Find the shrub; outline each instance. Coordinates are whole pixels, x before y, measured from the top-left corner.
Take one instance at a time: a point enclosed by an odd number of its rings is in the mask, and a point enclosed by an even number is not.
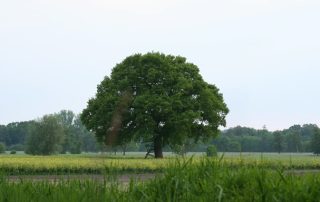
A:
[[[9,153],[12,154],[16,154],[16,152],[17,151],[13,150]]]
[[[185,156],[187,152],[186,149],[187,148],[183,145],[174,145],[176,146],[172,147],[172,152],[178,155]]]
[[[8,146],[8,150],[14,151],[12,150],[17,151],[24,151],[25,150],[25,146],[22,144],[14,144],[15,145],[11,145],[9,148]]]
[[[206,153],[208,157],[213,157],[217,156],[217,150],[215,146],[213,145],[211,145],[207,147]]]

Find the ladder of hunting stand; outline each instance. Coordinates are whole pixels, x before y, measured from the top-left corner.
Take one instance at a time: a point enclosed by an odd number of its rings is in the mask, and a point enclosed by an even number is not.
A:
[[[145,159],[149,157],[148,156],[154,157],[154,155],[152,154],[154,151],[154,144],[155,143],[151,142],[147,144],[146,145],[147,149],[147,153],[145,157]]]

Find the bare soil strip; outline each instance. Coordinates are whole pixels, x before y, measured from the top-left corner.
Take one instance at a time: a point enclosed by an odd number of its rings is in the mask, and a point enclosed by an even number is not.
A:
[[[309,169],[302,170],[304,169],[300,170],[288,170],[284,172],[287,174],[301,175],[310,174],[320,174],[320,170],[318,169],[313,169],[315,170]]]
[[[8,176],[7,178],[9,182],[13,182],[28,181],[37,182],[41,181],[56,182],[70,180],[77,180],[82,181],[91,180],[101,182],[113,180],[117,180],[117,182],[122,183],[129,183],[131,179],[142,182],[153,179],[158,174],[150,173],[145,173],[143,174],[124,174],[113,177],[109,177],[104,175],[91,175],[87,174],[77,175],[30,175],[12,176]]]
[[[134,180],[138,182],[144,182],[153,179],[157,176],[162,174],[148,173],[144,173],[142,174],[123,174],[116,176],[111,177],[104,175],[92,174],[70,175],[33,175],[9,176],[5,178],[10,182],[14,182],[17,183],[23,181],[28,181],[37,182],[46,181],[54,183],[61,182],[59,181],[75,180],[84,181],[89,180],[101,182],[107,181],[105,182],[115,182],[115,181],[120,183],[127,184],[131,181],[129,180]],[[320,174],[320,169],[312,170],[313,169],[308,169],[306,170],[287,170],[283,173],[288,174],[300,175],[302,176],[308,174]]]

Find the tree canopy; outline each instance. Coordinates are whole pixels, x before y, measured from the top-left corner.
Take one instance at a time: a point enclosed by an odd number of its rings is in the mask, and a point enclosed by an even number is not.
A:
[[[319,155],[320,153],[320,129],[318,128],[314,128],[314,131],[311,143],[313,153]]]
[[[27,144],[26,153],[36,155],[49,155],[55,153],[60,152],[61,148],[61,145],[64,141],[65,135],[63,131],[63,126],[60,124],[58,119],[53,115],[46,115],[35,123],[33,127],[31,129],[30,133],[27,138]]]
[[[99,140],[109,144],[118,144],[135,139],[141,141],[149,141],[153,143],[155,158],[162,158],[162,147],[165,145],[177,145],[182,144],[188,138],[194,138],[195,140],[204,139],[217,135],[219,126],[225,126],[225,117],[229,111],[223,100],[223,97],[216,86],[205,82],[200,74],[197,66],[186,61],[186,58],[178,56],[166,55],[158,53],[148,53],[144,55],[138,54],[127,57],[124,61],[114,67],[110,77],[106,76],[97,88],[96,96],[88,101],[87,108],[83,110],[81,117],[82,121],[87,128],[95,133]]]

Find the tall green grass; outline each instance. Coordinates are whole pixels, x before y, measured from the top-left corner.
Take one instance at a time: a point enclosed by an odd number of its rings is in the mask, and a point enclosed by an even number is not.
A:
[[[311,201],[320,201],[320,175],[316,174],[311,174],[299,175],[286,171],[281,166],[272,170],[268,168],[247,166],[245,165],[234,168],[225,165],[222,159],[214,159],[204,158],[194,163],[194,159],[190,158],[178,160],[168,166],[164,173],[147,182],[138,182],[133,180],[128,184],[122,184],[116,181],[115,178],[105,178],[104,182],[88,180],[84,181],[76,180],[49,182],[40,182],[24,181],[10,182],[3,176],[0,181],[0,201],[44,201],[48,202],[53,201],[157,201],[228,201],[237,201],[241,202],[254,201],[261,201],[265,202],[274,201],[288,201],[292,202]]]

